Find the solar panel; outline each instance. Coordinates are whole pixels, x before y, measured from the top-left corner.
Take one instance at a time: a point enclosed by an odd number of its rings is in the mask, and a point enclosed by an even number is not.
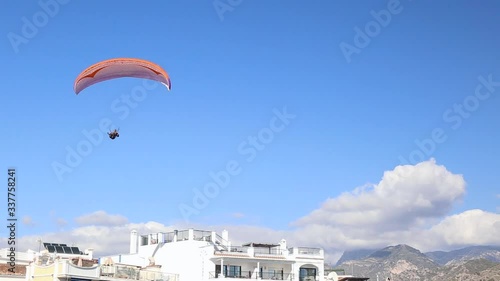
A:
[[[49,246],[52,244],[50,243],[43,243],[43,244],[46,249],[48,245]]]
[[[80,252],[80,251],[78,247],[71,247],[72,253],[74,254],[78,254],[79,256]]]
[[[55,246],[51,245],[50,245],[46,246],[46,247],[49,252],[50,253],[54,253],[55,251]]]
[[[59,244],[59,246],[66,247],[67,247],[67,244]]]
[[[72,254],[72,252],[71,248],[67,246],[63,246],[62,249],[63,247],[64,253],[71,254]]]
[[[63,247],[59,246],[55,246],[56,252],[59,253],[64,253]]]

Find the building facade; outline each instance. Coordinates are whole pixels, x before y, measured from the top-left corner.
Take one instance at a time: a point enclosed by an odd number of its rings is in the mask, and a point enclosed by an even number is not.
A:
[[[77,247],[70,247],[65,244],[49,243],[44,243],[44,249],[34,255],[33,259],[28,266],[26,270],[26,281],[96,281],[100,280],[100,271],[98,261],[93,258],[93,249],[87,249],[83,252]]]
[[[34,259],[35,255],[35,251],[21,252],[17,252],[13,251],[9,248],[0,249],[0,281],[24,281],[26,278],[26,270],[30,262]]]
[[[141,235],[135,230],[130,233],[130,248],[128,253],[102,257],[98,259],[93,257],[93,249],[80,250],[76,247],[69,247],[64,244],[44,243],[44,250],[37,252],[17,253],[17,274],[0,275],[0,281],[123,281],[123,279],[141,281],[205,281],[217,279],[236,280],[246,279],[304,281],[324,281],[324,249],[305,247],[289,247],[284,239],[274,244],[251,242],[240,245],[232,245],[227,230],[219,234],[213,231],[187,229],[183,230],[163,233],[153,233]],[[7,264],[9,259],[7,250],[0,252],[0,258]]]
[[[140,235],[135,230],[130,233],[130,249],[129,253],[104,257],[100,261],[101,265],[144,268],[148,267],[163,275],[158,276],[158,280],[171,280],[167,278],[178,278],[178,281],[187,281],[198,280],[202,281],[222,278],[230,280],[253,279],[272,280],[309,281],[324,281],[324,249],[305,247],[288,247],[286,240],[282,239],[279,243],[271,244],[252,242],[241,245],[232,245],[227,231],[223,231],[220,235],[213,231],[188,229],[164,233],[155,233]]]

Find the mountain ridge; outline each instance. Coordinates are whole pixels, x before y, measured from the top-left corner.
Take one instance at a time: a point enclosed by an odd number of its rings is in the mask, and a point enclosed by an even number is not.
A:
[[[426,280],[433,281],[460,280],[460,279],[472,281],[478,280],[489,281],[500,281],[500,247],[496,246],[472,246],[450,251],[433,251],[424,253],[417,249],[405,244],[397,244],[399,245],[388,246],[377,250],[369,249],[359,249],[352,251],[345,251],[341,257],[335,265],[335,268],[342,268],[350,274],[360,277],[368,277],[372,280],[377,280],[377,274],[380,280],[384,280],[389,277],[393,280]]]

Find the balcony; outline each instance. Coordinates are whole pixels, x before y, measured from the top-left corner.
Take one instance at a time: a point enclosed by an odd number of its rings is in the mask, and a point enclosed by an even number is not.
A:
[[[74,264],[69,260],[59,260],[58,263],[60,270],[58,273],[58,277],[62,278],[71,277],[76,277],[84,279],[99,279],[100,273],[99,266],[95,265],[90,267],[79,266]]]
[[[176,231],[165,233],[156,233],[140,236],[140,246],[147,246],[154,245],[158,243],[173,243],[183,241],[204,241],[213,243],[215,248],[215,255],[220,256],[259,257],[259,258],[284,259],[293,259],[297,258],[310,259],[319,259],[324,258],[324,253],[322,249],[318,248],[302,247],[286,248],[286,241],[283,240],[277,244],[249,243],[238,246],[232,246],[227,237],[227,233],[222,237],[213,231],[197,230],[191,228],[186,230]]]
[[[215,253],[218,256],[225,256],[229,257],[234,256],[256,258],[284,259],[288,260],[292,260],[297,258],[301,259],[324,259],[324,251],[319,248],[314,248],[300,247],[290,248],[287,250],[283,250],[277,247],[273,248],[257,247],[253,247],[244,245],[242,246],[230,246],[223,250],[216,250]]]
[[[166,273],[159,271],[145,269],[141,269],[137,267],[132,266],[118,265],[102,265],[100,268],[101,280],[122,279],[144,281],[162,280],[163,281],[178,281],[178,275],[174,274]]]
[[[264,248],[256,247],[258,248],[254,248],[254,256],[257,257],[266,258],[264,257],[275,258],[279,257],[284,258],[288,254],[287,252],[279,248]]]
[[[210,231],[197,230],[193,230],[193,238],[191,239],[198,241],[212,241],[212,232]]]
[[[263,280],[293,280],[293,274],[291,273],[276,272],[270,271],[272,272],[262,272],[258,274],[259,278]]]
[[[211,231],[196,230],[192,229],[177,231],[169,232],[163,232],[155,233],[144,235],[139,236],[139,246],[146,246],[166,243],[170,243],[189,240],[194,241],[210,241],[214,242],[215,233]]]
[[[289,248],[288,250],[288,254],[296,258],[323,259],[324,257],[324,253],[323,249],[319,248],[301,247],[296,247],[294,248]]]
[[[225,277],[222,276],[220,272],[210,272],[209,279],[217,279],[234,280],[249,279],[272,280],[293,280],[293,273],[286,273],[271,271],[267,272],[253,273],[248,271],[245,273],[241,272],[233,272],[227,273]]]

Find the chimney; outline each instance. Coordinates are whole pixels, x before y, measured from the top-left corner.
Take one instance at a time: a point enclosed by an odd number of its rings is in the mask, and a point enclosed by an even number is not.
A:
[[[138,250],[138,234],[136,230],[135,229],[131,231],[130,238],[130,254],[137,254]]]
[[[285,239],[282,239],[280,242],[280,250],[285,251],[287,250],[287,243]]]
[[[91,260],[93,259],[93,254],[94,250],[93,248],[89,248],[85,250],[84,253],[88,256],[87,258]]]

